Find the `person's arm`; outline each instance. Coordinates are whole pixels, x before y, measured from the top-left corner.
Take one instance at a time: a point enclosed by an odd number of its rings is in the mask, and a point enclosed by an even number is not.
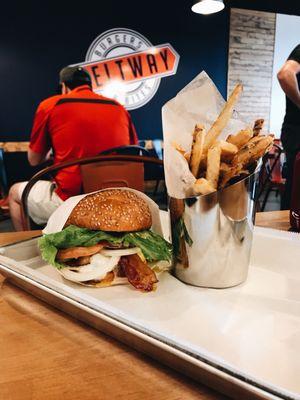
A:
[[[49,152],[45,154],[38,153],[29,148],[28,151],[28,160],[30,165],[32,166],[36,166],[43,163],[48,160],[48,156]]]
[[[48,99],[40,104],[35,114],[28,153],[28,160],[31,166],[36,166],[46,161],[48,153],[51,148],[51,141],[48,132],[47,126],[49,114],[52,109],[54,104],[52,99]]]
[[[127,112],[128,121],[129,137],[130,141],[130,145],[138,145],[138,138],[136,130],[131,118],[131,117],[128,111]]]
[[[278,80],[283,90],[289,99],[300,109],[300,95],[297,78],[297,74],[300,73],[300,65],[297,61],[291,60],[287,60],[277,75]]]

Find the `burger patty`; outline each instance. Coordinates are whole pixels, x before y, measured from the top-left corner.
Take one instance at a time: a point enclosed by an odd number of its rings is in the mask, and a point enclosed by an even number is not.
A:
[[[84,282],[93,286],[111,286],[115,276],[127,278],[129,283],[137,289],[146,292],[154,291],[155,285],[158,281],[155,273],[148,265],[148,264],[141,259],[138,254],[133,254],[131,255],[121,256],[115,272],[111,271],[106,275],[104,279]],[[92,255],[96,254],[104,247],[102,243],[97,245],[88,247],[77,247],[61,250],[58,253],[59,261],[64,261],[68,266],[73,267],[75,271],[82,266],[90,264]]]
[[[65,261],[65,264],[72,267],[77,267],[84,266],[90,264],[91,260],[91,256],[85,256],[77,258],[73,259],[70,259]]]
[[[99,252],[104,246],[102,243],[99,243],[93,246],[83,247],[84,246],[73,247],[65,249],[60,250],[57,252],[56,259],[59,261],[64,261],[70,259],[75,259],[81,257],[91,256]]]
[[[107,241],[102,241],[94,246],[90,246],[86,247],[82,246],[71,247],[66,249],[62,249],[57,252],[56,259],[58,261],[62,261],[81,258],[89,256],[91,256],[98,253],[102,248],[113,249],[119,249],[123,247],[122,243],[118,244],[112,244]],[[82,264],[79,263],[78,266],[88,264],[88,262]],[[81,261],[84,262],[86,261]]]

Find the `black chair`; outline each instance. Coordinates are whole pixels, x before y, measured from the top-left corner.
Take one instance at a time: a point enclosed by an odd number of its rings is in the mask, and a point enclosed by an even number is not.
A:
[[[122,146],[109,149],[104,151],[99,154],[104,155],[113,154],[124,155],[138,155],[142,156],[158,158],[155,152],[155,154],[144,147],[137,145],[130,145],[128,146]],[[153,192],[153,196],[157,196],[160,182],[165,180],[164,170],[162,165],[146,164],[144,166],[144,179],[147,183],[147,181],[156,181],[155,187]],[[166,199],[166,191],[164,187],[163,194],[163,203]]]
[[[284,150],[280,145],[278,139],[273,145],[272,149],[263,158],[263,162],[260,174],[259,187],[256,206],[258,211],[262,212],[264,211],[271,192],[274,191],[276,192],[276,198],[278,194],[282,195],[284,191],[285,184],[285,180],[282,176],[282,169],[281,160]]]
[[[101,162],[105,163],[112,162],[137,163],[146,165],[151,164],[159,166],[163,169],[163,163],[160,159],[151,157],[147,157],[138,155],[119,155],[113,154],[111,155],[99,155],[94,157],[90,157],[86,158],[73,160],[59,164],[48,167],[40,171],[31,178],[24,189],[22,196],[22,205],[23,225],[23,229],[27,230],[31,229],[32,223],[29,217],[28,212],[28,206],[27,202],[29,193],[34,184],[39,180],[47,176],[51,175],[64,168],[70,167],[76,165],[84,166],[84,165],[101,163]]]
[[[113,148],[108,149],[100,153],[102,155],[114,154],[125,155],[140,155],[148,157],[152,156],[148,150],[141,146],[137,145],[130,145],[126,146],[121,146]]]

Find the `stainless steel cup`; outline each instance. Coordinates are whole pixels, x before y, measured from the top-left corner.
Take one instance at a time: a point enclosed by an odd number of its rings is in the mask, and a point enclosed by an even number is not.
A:
[[[170,198],[169,206],[172,240],[175,255],[174,260],[174,275],[185,283],[203,287],[220,288],[232,287],[246,281],[249,265],[253,234],[255,211],[255,193],[258,181],[259,167],[251,175],[228,187],[211,194],[181,199]]]

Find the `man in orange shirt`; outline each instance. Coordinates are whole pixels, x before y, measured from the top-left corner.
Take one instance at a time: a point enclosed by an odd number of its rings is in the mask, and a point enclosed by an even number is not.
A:
[[[91,88],[91,79],[87,71],[80,67],[66,67],[60,73],[60,83],[62,87],[62,95],[53,96],[41,102],[36,112],[32,129],[28,157],[29,162],[33,167],[45,161],[48,154],[52,149],[55,164],[74,159],[94,156],[108,149],[124,145],[137,144],[137,135],[129,114],[124,107],[114,100],[95,94]],[[28,211],[32,219],[39,225],[46,223],[53,211],[68,197],[80,194],[81,190],[81,179],[79,165],[60,170],[55,177],[55,182],[39,181],[35,184],[30,192],[28,200]],[[16,230],[22,230],[21,205],[22,193],[27,182],[13,184],[9,193],[9,204],[12,221]]]

